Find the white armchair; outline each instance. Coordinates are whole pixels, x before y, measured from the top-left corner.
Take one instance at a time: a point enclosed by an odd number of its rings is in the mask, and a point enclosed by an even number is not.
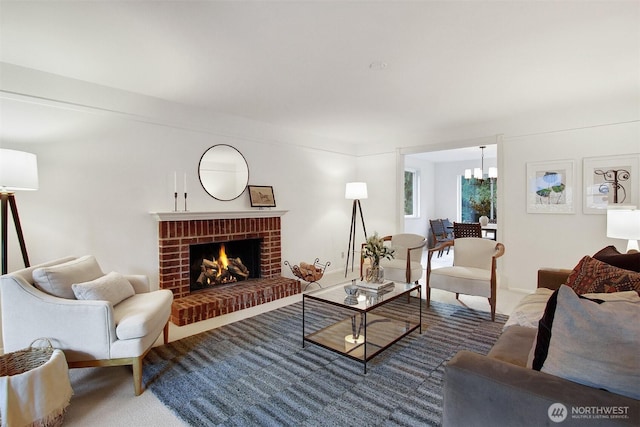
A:
[[[495,321],[497,276],[496,269],[496,260],[505,253],[505,246],[492,240],[473,237],[465,238],[457,238],[429,250],[428,254],[426,291],[427,297],[427,307],[430,303],[431,289],[440,289],[456,293],[456,299],[462,294],[487,297],[491,308],[491,319]],[[454,252],[453,266],[431,269],[431,261],[433,253],[441,251],[449,246],[453,246]]]
[[[126,365],[132,365],[135,394],[142,394],[142,360],[164,329],[164,342],[168,343],[168,320],[170,315],[173,295],[169,290],[150,291],[149,282],[146,276],[121,276],[116,273],[103,274],[93,257],[72,258],[68,257],[0,276],[0,296],[4,347],[5,353],[25,348],[36,338],[47,337],[55,348],[63,349],[69,368]],[[76,299],[74,292],[78,294],[82,299]]]
[[[421,260],[424,249],[427,244],[427,240],[421,235],[405,233],[390,236],[386,236],[381,239],[388,243],[393,250],[394,248],[394,259],[381,259],[380,264],[384,270],[384,278],[391,281],[410,283],[418,283],[424,271]],[[360,276],[363,277],[364,259],[361,255]]]

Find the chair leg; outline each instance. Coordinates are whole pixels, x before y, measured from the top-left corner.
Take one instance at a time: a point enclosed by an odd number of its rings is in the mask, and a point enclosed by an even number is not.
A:
[[[491,309],[491,317],[492,321],[495,321],[495,313],[496,309],[495,300],[488,298]]]
[[[430,307],[430,297],[431,291],[429,286],[427,283],[426,288],[426,303],[427,307]]]
[[[407,303],[411,303],[410,302],[411,293],[408,293],[407,296]],[[414,284],[418,285],[419,283],[417,279],[414,283]],[[418,293],[418,297],[420,297],[420,293]]]
[[[456,293],[456,300],[459,300],[459,293]]]
[[[142,393],[142,364],[143,356],[139,356],[141,357],[133,358],[132,368],[133,366],[133,376],[135,395],[138,396]]]
[[[169,322],[168,320],[163,330],[163,338],[165,346],[169,341]]]

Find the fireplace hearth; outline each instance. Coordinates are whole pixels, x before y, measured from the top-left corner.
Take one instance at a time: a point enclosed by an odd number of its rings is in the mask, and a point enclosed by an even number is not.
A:
[[[170,289],[174,294],[171,322],[180,326],[250,307],[300,293],[301,289],[299,280],[282,277],[281,236],[281,216],[287,211],[247,211],[243,212],[178,212],[154,214],[158,221],[159,249],[159,285],[161,289]],[[250,272],[246,280],[215,285],[192,291],[192,268],[195,260],[191,258],[191,247],[200,245],[212,254],[216,261],[219,257],[219,248],[224,243],[227,257],[240,258]],[[235,242],[251,242],[258,254],[254,256],[243,252],[236,254]]]

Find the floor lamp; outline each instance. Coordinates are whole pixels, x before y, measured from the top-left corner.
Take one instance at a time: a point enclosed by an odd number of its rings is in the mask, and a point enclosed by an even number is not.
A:
[[[351,224],[348,250],[347,255],[347,261],[345,269],[345,278],[347,274],[350,256],[351,258],[351,266],[353,272],[355,255],[355,242],[356,226],[357,210],[359,212],[362,223],[365,239],[367,239],[367,234],[361,207],[360,200],[368,198],[367,185],[363,182],[351,182],[346,184],[345,197],[347,199],[353,200]]]
[[[38,190],[38,182],[37,159],[35,154],[19,151],[7,149],[0,149],[0,204],[1,226],[2,264],[2,274],[8,273],[8,208],[10,207],[25,267],[30,266],[17,208],[15,196],[15,191],[26,190]]]

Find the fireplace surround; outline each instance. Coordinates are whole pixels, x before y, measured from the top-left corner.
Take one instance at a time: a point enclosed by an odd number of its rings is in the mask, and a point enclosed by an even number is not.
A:
[[[300,281],[281,276],[282,257],[281,252],[281,217],[287,211],[273,211],[259,210],[255,211],[211,212],[174,212],[153,214],[158,222],[159,278],[159,288],[172,290],[174,297],[171,320],[175,324],[180,326],[250,307],[300,293]],[[256,239],[260,241],[260,264],[258,277],[243,281],[191,292],[189,246],[196,244],[215,243],[248,239]]]

